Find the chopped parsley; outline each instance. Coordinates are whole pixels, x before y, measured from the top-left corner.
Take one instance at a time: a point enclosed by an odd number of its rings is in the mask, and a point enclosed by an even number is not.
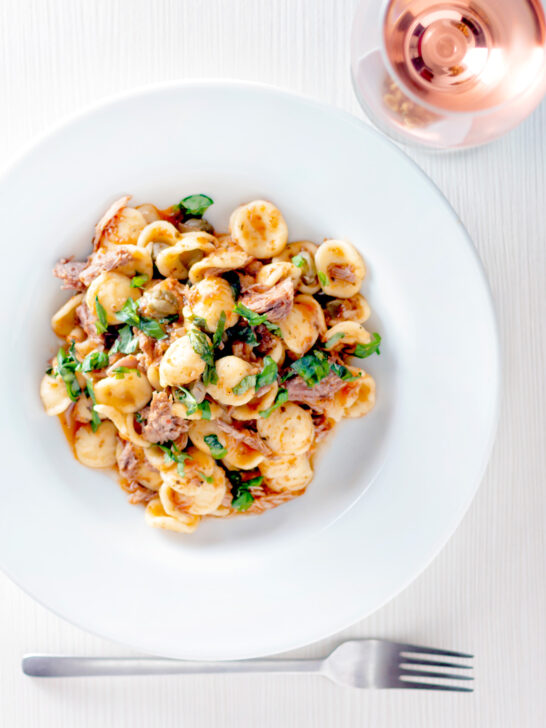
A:
[[[97,295],[95,298],[95,308],[97,317],[97,321],[95,323],[96,330],[99,335],[106,332],[108,327],[107,316],[104,308],[100,302]]]
[[[91,427],[93,432],[96,432],[99,427],[101,423],[100,417],[95,410],[95,405],[97,404],[93,386],[92,382],[88,379],[86,386],[87,393],[92,403],[91,412]]]
[[[318,271],[317,275],[320,283],[323,288],[329,284],[329,280],[327,276],[324,272],[320,271]]]
[[[157,445],[164,453],[164,458],[166,463],[177,463],[177,472],[182,478],[185,474],[185,461],[193,459],[188,453],[180,451],[179,447],[173,442],[166,444],[161,444],[157,443]]]
[[[214,384],[218,381],[218,377],[214,362],[214,350],[208,337],[205,333],[194,327],[189,332],[189,338],[193,349],[201,358],[205,363],[205,370],[203,374],[203,382],[205,385]]]
[[[282,333],[280,328],[275,324],[269,321],[266,314],[258,314],[245,306],[245,305],[239,302],[235,306],[234,311],[247,320],[251,327],[263,324],[270,332],[279,337],[282,338]]]
[[[219,317],[217,327],[215,332],[213,336],[212,344],[213,348],[217,348],[221,342],[225,327],[226,319],[226,314],[223,309]]]
[[[325,349],[328,350],[332,349],[338,341],[345,337],[345,333],[341,332],[338,332],[335,334],[329,339],[328,340],[324,346]]]
[[[219,440],[218,436],[215,434],[209,434],[204,437],[204,440],[208,447],[213,458],[218,459],[224,458],[227,454],[227,449],[223,446]]]
[[[282,405],[288,401],[288,390],[282,388],[278,390],[275,400],[272,405],[267,409],[259,412],[259,415],[264,418],[268,418],[272,413]]]
[[[201,419],[210,420],[211,416],[210,403],[206,400],[204,400],[200,403],[198,403],[192,393],[184,387],[180,387],[175,392],[176,399],[184,404],[186,408],[186,415],[190,416],[198,411],[201,415]]]
[[[108,366],[109,362],[109,357],[107,353],[103,351],[93,351],[86,356],[79,367],[82,372],[87,372],[102,369]]]
[[[164,339],[167,335],[158,320],[142,317],[138,311],[138,305],[134,299],[128,297],[121,310],[116,313],[118,319],[127,324],[140,329],[147,335],[156,339]]]
[[[57,355],[57,370],[65,385],[67,393],[70,399],[75,402],[81,393],[81,389],[76,376],[76,372],[79,368],[80,364],[76,357],[75,352],[74,343],[73,341],[67,353],[64,348],[60,348]]]
[[[209,196],[202,194],[196,194],[183,198],[178,205],[180,211],[184,213],[184,218],[201,218],[208,208],[213,204],[213,200]]]
[[[372,340],[367,344],[357,344],[354,351],[354,356],[358,358],[366,358],[374,353],[380,354],[379,347],[381,343],[381,336],[377,333],[372,333]]]
[[[138,348],[139,344],[138,337],[134,335],[131,326],[125,325],[119,329],[117,338],[110,350],[110,355],[119,352],[126,354],[133,354]]]
[[[149,275],[145,274],[137,274],[131,278],[131,284],[130,284],[132,288],[141,288],[147,283],[149,279]]]

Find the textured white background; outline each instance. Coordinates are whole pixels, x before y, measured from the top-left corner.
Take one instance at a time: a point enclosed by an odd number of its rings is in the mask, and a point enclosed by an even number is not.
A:
[[[338,637],[382,636],[476,652],[477,690],[474,695],[360,692],[342,689],[313,678],[263,677],[146,678],[33,681],[20,674],[20,656],[29,651],[119,655],[117,646],[81,632],[40,607],[4,577],[0,577],[0,724],[8,728],[39,728],[145,726],[303,728],[330,726],[532,728],[546,725],[546,659],[545,438],[544,343],[546,215],[546,107],[545,103],[516,131],[487,147],[453,155],[409,152],[447,195],[473,238],[486,267],[495,297],[502,332],[505,367],[504,399],[498,438],[486,477],[464,522],[443,552],[412,586],[380,611]],[[6,162],[28,139],[68,113],[112,93],[157,81],[188,77],[229,77],[264,81],[304,93],[359,114],[349,79],[349,36],[354,0],[0,0],[0,165]],[[322,656],[339,638],[298,651],[300,656]],[[116,159],[105,160],[105,185],[108,168]]]

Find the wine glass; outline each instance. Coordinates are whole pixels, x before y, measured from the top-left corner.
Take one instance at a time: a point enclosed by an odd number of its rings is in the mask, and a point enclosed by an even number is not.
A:
[[[351,69],[356,95],[371,120],[386,133],[400,141],[440,148],[464,148],[489,142],[516,126],[537,106],[546,90],[546,25],[543,2],[538,0],[362,0],[354,19],[351,47]]]

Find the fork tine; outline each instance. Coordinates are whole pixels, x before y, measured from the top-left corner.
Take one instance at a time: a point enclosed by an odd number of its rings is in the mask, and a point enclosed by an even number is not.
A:
[[[472,665],[462,664],[457,663],[423,659],[419,659],[404,657],[400,657],[400,661],[407,664],[427,666],[444,667],[460,669],[472,669]]]
[[[434,677],[440,679],[465,680],[475,680],[472,676],[450,673],[436,672],[428,670],[421,670],[400,668],[399,677],[411,676],[422,677]]]
[[[397,687],[413,689],[460,692],[471,693],[475,691],[472,687],[465,687],[444,685],[438,684],[414,682],[404,680]]]
[[[436,655],[448,657],[473,658],[473,654],[452,651],[418,646],[401,643],[397,643],[397,646],[401,652],[405,652]]]

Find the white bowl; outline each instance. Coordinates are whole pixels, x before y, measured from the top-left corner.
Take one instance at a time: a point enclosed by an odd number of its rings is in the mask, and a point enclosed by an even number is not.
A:
[[[4,355],[1,362],[3,504],[0,514],[0,562],[7,573],[40,602],[84,628],[145,651],[176,657],[220,659],[256,656],[288,649],[323,637],[372,612],[413,579],[435,555],[458,524],[482,476],[493,439],[498,408],[499,346],[491,298],[480,262],[459,220],[436,188],[402,152],[353,117],[302,98],[257,85],[220,82],[183,82],[151,88],[119,97],[76,116],[36,142],[0,179],[5,280],[0,290]],[[239,203],[263,196],[278,205],[287,219],[291,239],[346,237],[360,249],[369,267],[364,290],[374,312],[368,327],[384,336],[380,354],[363,362],[378,382],[378,406],[366,419],[343,422],[318,459],[316,475],[305,496],[262,516],[207,521],[191,536],[172,535],[145,526],[142,508],[132,507],[109,475],[83,468],[74,460],[58,423],[43,414],[37,390],[47,359],[57,347],[48,320],[65,296],[50,271],[59,256],[88,254],[93,225],[112,199],[131,192],[136,203],[150,201],[165,206],[198,191],[216,200],[208,216],[219,230],[227,229],[228,213]]]

